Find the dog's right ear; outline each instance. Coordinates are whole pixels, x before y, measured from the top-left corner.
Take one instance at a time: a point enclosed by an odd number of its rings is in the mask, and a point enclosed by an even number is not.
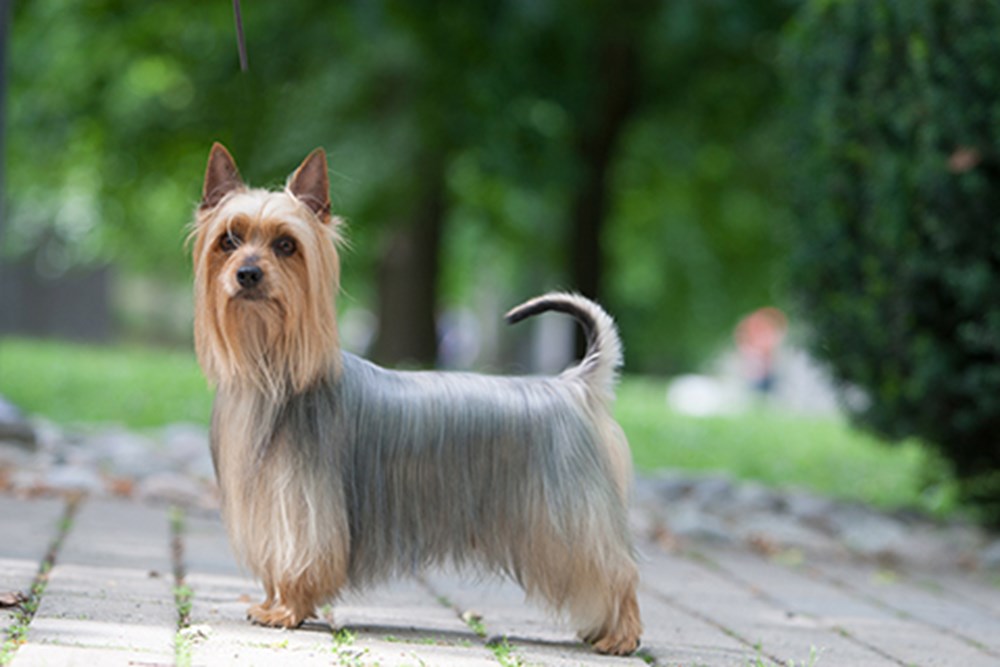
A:
[[[204,181],[202,201],[200,205],[201,210],[213,208],[232,190],[245,187],[233,157],[221,143],[215,142],[210,152]]]

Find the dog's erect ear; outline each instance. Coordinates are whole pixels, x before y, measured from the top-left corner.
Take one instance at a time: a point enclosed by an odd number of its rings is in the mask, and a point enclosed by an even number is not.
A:
[[[290,177],[287,187],[290,192],[304,203],[325,223],[329,222],[331,218],[330,211],[329,184],[326,157],[323,148],[318,148],[310,153]]]
[[[204,181],[202,201],[200,205],[200,209],[207,209],[215,206],[230,192],[235,189],[245,187],[233,157],[222,144],[215,142],[212,147],[209,157]]]

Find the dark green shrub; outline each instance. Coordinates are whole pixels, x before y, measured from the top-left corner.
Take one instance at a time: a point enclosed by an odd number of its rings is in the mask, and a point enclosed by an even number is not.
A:
[[[966,498],[978,504],[987,520],[1000,525],[1000,36],[1000,3],[983,0],[818,0],[805,4],[788,32],[784,60],[792,101],[787,127],[795,148],[790,155],[795,216],[791,284],[805,318],[815,330],[814,352],[829,364],[839,381],[862,388],[871,400],[852,409],[860,422],[892,438],[915,435],[938,448],[953,464]]]

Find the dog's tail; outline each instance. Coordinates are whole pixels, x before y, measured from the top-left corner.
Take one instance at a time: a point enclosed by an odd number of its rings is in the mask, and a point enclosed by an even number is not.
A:
[[[607,400],[611,400],[619,369],[623,363],[622,344],[613,318],[596,303],[580,295],[568,293],[552,292],[527,301],[511,310],[504,316],[509,325],[547,311],[556,311],[572,315],[583,327],[587,340],[586,352],[581,363],[565,372],[579,376],[591,387],[598,390]]]

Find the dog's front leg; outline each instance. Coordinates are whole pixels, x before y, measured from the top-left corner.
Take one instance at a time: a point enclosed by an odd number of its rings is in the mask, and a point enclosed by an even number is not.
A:
[[[295,580],[288,579],[275,583],[265,582],[266,598],[262,603],[251,606],[248,610],[248,618],[257,624],[274,627],[292,628],[297,627],[306,619],[316,617],[316,607],[328,594],[318,595],[315,584],[310,577],[305,576]]]

